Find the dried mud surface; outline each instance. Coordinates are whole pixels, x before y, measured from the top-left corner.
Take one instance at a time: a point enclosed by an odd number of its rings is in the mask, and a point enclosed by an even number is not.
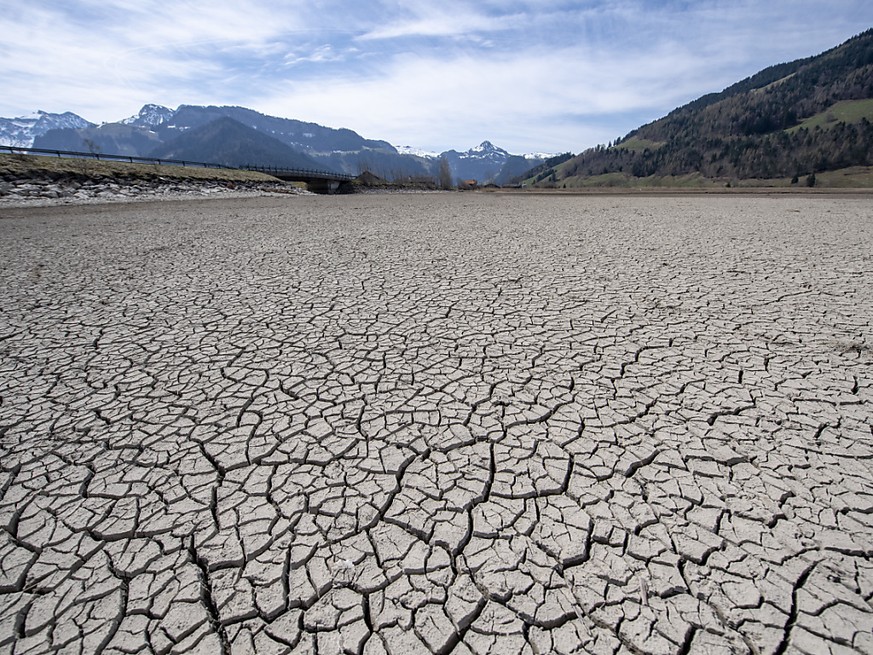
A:
[[[267,198],[0,210],[0,653],[11,653],[873,653],[873,204],[870,199],[734,197],[700,198],[440,195]]]

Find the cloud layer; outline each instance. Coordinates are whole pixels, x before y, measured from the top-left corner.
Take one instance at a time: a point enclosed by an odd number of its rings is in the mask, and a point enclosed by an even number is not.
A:
[[[698,96],[720,89],[769,65],[819,53],[872,26],[873,6],[868,0],[837,0],[826,5],[806,0],[760,2],[708,0],[536,1],[420,1],[366,0],[354,3],[332,0],[173,2],[113,0],[67,0],[53,4],[16,0],[0,17],[1,116],[71,110],[94,122],[113,121],[132,114],[148,101],[175,107],[181,104],[235,104],[276,115],[354,129],[367,137],[435,149],[466,148],[487,138],[513,152],[578,150],[610,140]]]

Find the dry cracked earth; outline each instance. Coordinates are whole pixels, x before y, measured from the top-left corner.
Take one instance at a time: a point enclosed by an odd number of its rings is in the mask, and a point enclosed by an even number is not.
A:
[[[418,196],[300,197],[0,210],[0,653],[612,653],[873,653],[873,203],[870,198],[728,197],[553,197],[443,194]]]

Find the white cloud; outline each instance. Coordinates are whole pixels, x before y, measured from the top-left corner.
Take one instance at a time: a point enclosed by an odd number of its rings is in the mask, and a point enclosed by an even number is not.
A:
[[[834,0],[823,13],[820,1],[682,0],[551,0],[546,6],[537,0],[406,0],[363,0],[354,4],[338,0],[215,0],[211,2],[139,0],[70,0],[50,3],[16,0],[0,14],[0,71],[0,115],[13,116],[39,108],[51,111],[74,111],[93,121],[116,120],[136,112],[142,104],[237,104],[274,114],[357,130],[366,136],[438,149],[468,147],[486,138],[513,151],[579,149],[611,139],[697,96],[720,89],[770,64],[819,53],[873,24],[873,6],[866,0]]]
[[[298,12],[272,12],[265,3],[214,3],[198,7],[190,3],[145,3],[90,1],[41,7],[34,2],[0,18],[5,44],[0,50],[0,63],[6,82],[19,93],[3,93],[8,98],[18,98],[17,112],[39,108],[55,111],[71,109],[93,120],[114,120],[131,113],[146,102],[216,102],[235,94],[221,89],[238,74],[239,61],[259,60],[287,49],[278,42],[299,27]]]
[[[327,44],[312,49],[299,50],[285,54],[283,61],[286,66],[293,66],[304,63],[318,63],[342,61],[346,59],[346,55],[335,51],[331,45]]]
[[[490,14],[480,11],[478,5],[464,2],[452,2],[436,5],[431,2],[406,3],[404,8],[412,16],[379,24],[358,37],[363,41],[372,40],[418,37],[473,35],[478,32],[495,32],[516,26],[525,18],[519,14],[499,15]]]
[[[467,147],[487,138],[518,151],[529,149],[583,149],[592,135],[603,133],[603,142],[619,135],[613,130],[593,129],[584,125],[586,119],[596,124],[603,114],[639,111],[669,105],[693,92],[710,73],[708,69],[681,50],[670,47],[654,52],[646,62],[615,58],[604,64],[598,53],[578,48],[519,53],[511,58],[461,55],[450,58],[397,56],[381,74],[365,79],[334,80],[328,86],[316,80],[286,83],[275,95],[265,95],[258,101],[272,113],[283,112],[289,115],[332,125],[349,125],[370,137],[439,148],[455,145]],[[652,71],[667,65],[681,81],[666,83]],[[448,141],[422,143],[422,135],[450,135],[454,138]]]

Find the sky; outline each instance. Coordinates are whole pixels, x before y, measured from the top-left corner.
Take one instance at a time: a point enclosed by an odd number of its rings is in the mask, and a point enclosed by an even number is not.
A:
[[[0,23],[0,117],[71,111],[93,122],[113,122],[137,113],[143,104],[240,105],[271,115],[352,129],[365,137],[435,151],[464,150],[487,139],[513,153],[578,151],[612,140],[706,93],[716,92],[770,65],[820,53],[873,26],[872,0],[617,0],[613,1],[517,0],[266,0],[4,0]]]

